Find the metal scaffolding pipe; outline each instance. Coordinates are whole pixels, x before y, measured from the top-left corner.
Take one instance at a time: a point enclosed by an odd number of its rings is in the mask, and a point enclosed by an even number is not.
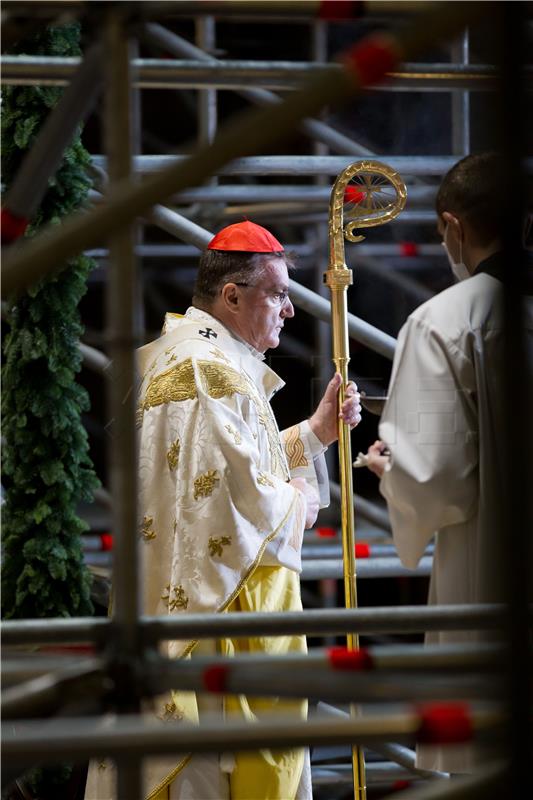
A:
[[[140,611],[139,563],[137,545],[137,448],[135,418],[136,400],[133,388],[136,384],[136,372],[134,348],[141,344],[136,324],[135,307],[137,278],[132,227],[126,227],[109,240],[111,267],[109,271],[106,297],[107,331],[112,372],[112,378],[109,383],[109,411],[113,426],[110,447],[110,483],[112,496],[118,501],[113,504],[113,529],[115,533],[113,555],[113,580],[114,592],[113,615],[117,623],[123,651],[131,656],[137,653],[138,643],[137,621]],[[110,12],[106,22],[104,42],[110,59],[106,87],[105,132],[106,144],[110,154],[110,184],[129,177],[132,151],[130,119],[131,115],[131,93],[129,67],[129,43],[125,36],[121,14]]]
[[[339,540],[339,544],[310,544],[303,544],[302,551],[302,559],[315,559],[342,558],[342,548]],[[361,544],[368,548],[368,556],[365,558],[376,558],[397,556],[397,551],[394,544],[385,544],[361,543],[357,542],[356,547]],[[426,556],[432,555],[434,551],[434,545],[429,545],[424,552]]]
[[[49,715],[55,713],[57,709],[71,702],[82,703],[92,700],[96,703],[98,698],[105,691],[105,677],[100,659],[80,659],[76,663],[59,668],[54,672],[32,678],[2,691],[1,709],[2,719],[30,718]]]
[[[373,751],[389,759],[393,762],[405,768],[415,775],[428,779],[449,778],[449,773],[422,769],[416,766],[416,752],[405,746],[396,743],[386,742],[373,743]],[[347,719],[351,716],[343,710],[323,702],[319,702],[317,707],[320,712],[329,714],[335,717],[343,718]]]
[[[343,70],[341,64],[305,62],[250,60],[218,60],[209,58],[184,60],[135,58],[132,62],[132,86],[141,89],[195,89],[200,88],[245,90],[251,94],[250,84],[267,89],[284,90],[299,88],[310,76],[325,72],[339,73]],[[488,65],[432,64],[405,64],[387,75],[386,82],[380,87],[380,91],[436,91],[473,90],[484,91],[496,89],[497,76],[495,68]],[[5,55],[0,58],[3,84],[8,85],[67,85],[81,63],[81,58],[49,56]]]
[[[501,761],[497,761],[486,764],[467,777],[456,777],[451,781],[439,781],[402,791],[402,800],[496,800],[496,798],[509,797],[506,790],[508,784],[505,780],[505,764]],[[397,800],[397,794],[386,795],[382,800]]]
[[[399,780],[403,781],[417,779],[410,772],[403,767],[390,762],[369,763],[365,761],[365,776],[367,785],[375,785],[391,784]],[[353,784],[352,766],[339,764],[312,766],[312,782],[313,788],[327,786],[347,786]]]
[[[380,557],[372,559],[357,559],[357,578],[370,578],[426,577],[431,574],[433,560],[432,556],[423,556],[415,570],[404,567],[398,557]],[[318,580],[326,578],[343,579],[343,560],[329,559],[309,559],[304,561],[302,567],[301,580]]]
[[[83,358],[83,364],[90,369],[105,375],[110,376],[110,372],[111,360],[102,352],[82,342],[80,342],[78,346]]]
[[[179,57],[195,59],[205,65],[209,64],[216,68],[220,63],[217,59],[209,55],[186,40],[155,23],[149,23],[145,26],[144,38],[149,44]],[[373,155],[372,151],[347,137],[322,121],[314,119],[304,119],[299,124],[300,129],[310,137],[322,142],[330,147],[335,151],[361,156],[369,156]],[[249,86],[240,90],[239,94],[251,102],[262,106],[276,104],[281,102],[281,98],[265,89],[248,88]]]
[[[233,636],[237,637],[305,634],[309,635],[342,634],[349,632],[368,633],[412,633],[433,630],[474,630],[497,629],[505,622],[505,606],[496,604],[475,605],[406,606],[348,610],[344,609],[324,609],[299,612],[261,613],[190,614],[170,617],[141,617],[140,624],[145,641],[151,642],[168,639],[180,639],[187,640]],[[105,642],[114,635],[114,627],[109,619],[99,618],[3,621],[1,633],[2,645],[18,645],[31,643],[82,642]]]
[[[106,330],[112,369],[112,380],[108,382],[108,408],[113,425],[109,449],[109,471],[111,492],[115,501],[111,509],[114,535],[113,560],[113,594],[112,615],[115,628],[115,637],[111,644],[112,659],[121,671],[121,681],[115,688],[116,703],[121,712],[137,713],[140,709],[140,694],[134,666],[142,653],[138,621],[141,609],[141,593],[137,528],[138,520],[137,432],[135,423],[136,403],[135,388],[137,384],[135,350],[141,343],[139,317],[136,304],[139,298],[137,266],[134,251],[136,234],[135,219],[131,218],[121,229],[113,231],[109,239],[110,265],[106,295]],[[109,173],[110,191],[116,184],[130,179],[133,149],[133,101],[130,64],[133,51],[126,22],[118,6],[111,5],[106,9],[103,47],[107,60],[104,117],[104,132],[110,167]],[[117,762],[117,797],[141,800],[141,762],[119,758]]]
[[[353,157],[342,155],[292,155],[288,156],[252,156],[235,158],[222,166],[215,169],[214,173],[218,175],[238,176],[251,175],[255,176],[272,175],[311,176],[324,175],[333,176],[338,174],[353,162]],[[387,164],[403,176],[433,176],[442,177],[456,162],[456,156],[393,156],[387,157]],[[133,159],[133,171],[148,175],[185,162],[190,157],[182,155],[141,155]],[[102,155],[94,155],[91,160],[96,166],[106,169],[106,158]],[[530,170],[533,160],[527,159],[526,164]]]
[[[355,493],[354,498],[354,507],[361,517],[373,523],[385,531],[392,533],[391,525],[386,507],[381,507],[377,504]],[[330,480],[329,484],[331,499],[338,503],[340,502],[340,487],[338,483]],[[350,328],[348,333],[351,335]],[[392,356],[386,356],[392,358]]]
[[[304,722],[290,717],[277,717],[275,722],[264,721],[245,724],[217,719],[201,725],[181,723],[177,726],[163,726],[159,722],[149,723],[141,716],[124,716],[113,721],[82,718],[65,720],[57,719],[50,723],[34,722],[9,723],[2,736],[2,755],[12,766],[51,760],[81,760],[97,754],[116,758],[127,756],[132,759],[154,754],[199,753],[241,750],[256,750],[262,747],[289,748],[327,743],[331,745],[359,742],[368,746],[384,740],[411,741],[415,739],[421,723],[420,713],[410,711],[401,713],[376,714],[355,719],[340,720],[314,718]],[[488,712],[472,711],[471,715],[474,730],[482,732],[492,730],[500,721],[500,715]]]
[[[149,19],[179,16],[197,17],[199,13],[206,14],[212,13],[221,18],[246,19],[260,17],[264,19],[290,21],[294,19],[312,21],[319,18],[320,13],[325,11],[323,0],[243,0],[224,0],[223,4],[218,0],[202,0],[202,6],[198,7],[198,0],[141,0],[135,4],[133,12],[134,19]],[[32,0],[11,0],[6,14],[14,13],[18,16],[35,16],[39,18],[54,18],[67,11],[73,14],[79,14],[87,9],[81,0],[42,0],[37,4]],[[432,5],[431,0],[365,0],[364,15],[406,16],[426,12]],[[347,4],[339,10],[346,14],[336,12],[334,19],[352,20],[363,15],[362,9]]]
[[[393,359],[396,344],[396,340],[392,337],[352,314],[348,314],[348,329],[349,337],[365,345],[389,359]],[[295,305],[322,320],[329,323],[331,319],[330,301],[290,279],[289,288],[291,299]]]
[[[272,697],[320,699],[335,703],[387,703],[452,701],[458,698],[480,701],[493,700],[495,691],[495,679],[478,674],[452,674],[448,671],[427,673],[421,669],[410,673],[388,672],[373,673],[366,671],[302,669],[298,672],[291,670],[272,670],[270,666],[239,669],[229,668],[220,674],[225,665],[215,664],[211,668],[223,683],[224,692],[233,695],[242,694],[249,697]],[[205,679],[203,675],[186,673],[180,674],[178,670],[170,669],[167,673],[155,669],[153,678],[146,677],[148,691],[155,696],[167,690],[205,692]]]

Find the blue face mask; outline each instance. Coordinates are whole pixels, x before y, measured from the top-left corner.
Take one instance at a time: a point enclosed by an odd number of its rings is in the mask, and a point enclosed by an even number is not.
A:
[[[462,242],[459,243],[460,251],[459,253],[460,257],[460,261],[455,263],[446,243],[446,237],[448,229],[448,225],[447,223],[444,234],[442,245],[446,253],[452,271],[457,280],[460,281],[464,280],[470,277],[470,273],[466,266],[462,260]]]

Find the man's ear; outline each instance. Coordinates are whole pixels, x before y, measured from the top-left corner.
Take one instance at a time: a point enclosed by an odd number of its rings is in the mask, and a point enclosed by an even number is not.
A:
[[[221,298],[224,308],[229,312],[234,314],[238,312],[240,303],[240,294],[237,285],[234,283],[226,283],[221,290]]]
[[[461,242],[464,241],[464,227],[459,217],[456,216],[450,212],[444,211],[442,214],[442,219],[445,225],[450,226],[449,227],[454,233],[457,240]]]

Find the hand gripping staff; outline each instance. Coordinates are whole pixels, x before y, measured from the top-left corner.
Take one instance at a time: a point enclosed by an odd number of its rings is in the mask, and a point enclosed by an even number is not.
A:
[[[342,382],[338,397],[339,409],[342,404],[348,379],[349,347],[347,316],[347,287],[352,284],[352,270],[346,267],[344,252],[344,239],[353,242],[360,242],[365,238],[356,230],[385,224],[399,215],[406,203],[406,187],[397,172],[378,161],[364,160],[353,163],[343,170],[336,179],[331,192],[329,215],[329,268],[324,274],[324,282],[330,288],[333,337],[333,361],[337,371],[342,375]],[[339,417],[338,423],[339,465],[341,496],[341,516],[345,604],[348,609],[357,608],[356,571],[351,444],[349,426]],[[355,745],[352,750],[354,793],[355,800],[366,800],[365,770],[362,748]],[[350,632],[347,636],[348,649],[358,649],[358,636]],[[352,714],[357,716],[358,708],[352,707]],[[344,228],[344,220],[350,220]]]

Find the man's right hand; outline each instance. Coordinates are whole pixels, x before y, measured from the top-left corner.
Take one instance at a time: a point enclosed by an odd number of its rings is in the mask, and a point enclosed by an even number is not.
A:
[[[308,529],[312,528],[317,518],[319,510],[319,496],[313,487],[303,478],[293,478],[290,482],[290,484],[300,491],[304,495],[306,502],[306,517],[305,528]]]

